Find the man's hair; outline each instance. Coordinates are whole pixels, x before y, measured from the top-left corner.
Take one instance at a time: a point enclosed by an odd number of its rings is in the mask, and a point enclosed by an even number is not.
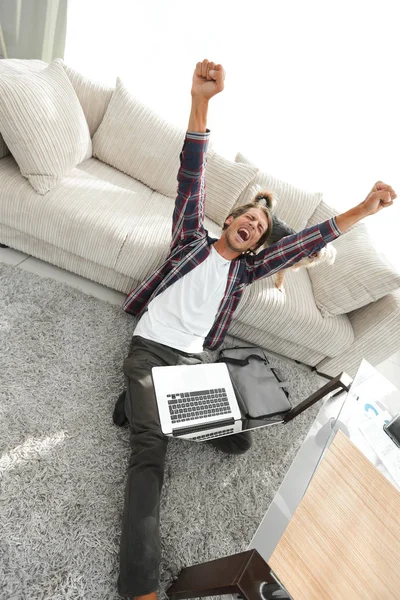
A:
[[[272,218],[271,209],[274,205],[273,194],[267,191],[262,191],[257,193],[253,200],[250,202],[238,207],[229,214],[226,218],[223,226],[223,230],[227,230],[228,226],[225,221],[231,216],[235,219],[249,211],[252,208],[257,208],[262,210],[267,217],[268,225],[267,229],[260,238],[255,249],[253,250],[248,250],[244,253],[252,254],[267,242],[268,239],[272,232],[273,221]]]

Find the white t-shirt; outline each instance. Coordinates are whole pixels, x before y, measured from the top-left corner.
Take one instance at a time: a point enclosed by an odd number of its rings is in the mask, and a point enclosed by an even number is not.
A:
[[[210,254],[204,261],[157,296],[149,303],[148,309],[142,316],[135,330],[133,335],[139,335],[150,340],[190,353],[202,353],[205,338],[214,323],[218,309],[226,288],[230,265],[231,261],[222,257],[212,245]]]

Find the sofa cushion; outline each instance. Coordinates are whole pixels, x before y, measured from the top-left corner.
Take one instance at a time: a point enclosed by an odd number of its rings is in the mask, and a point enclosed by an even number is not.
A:
[[[81,105],[87,121],[91,137],[95,134],[104,116],[113,93],[114,89],[106,85],[92,80],[70,67],[63,62],[63,67],[70,80]]]
[[[114,269],[139,281],[161,262],[169,249],[174,201],[153,191],[143,184],[94,158],[90,158],[73,169],[64,179],[61,185],[51,191],[38,202],[38,196],[20,172],[14,158],[10,156],[0,161],[0,222],[4,225],[107,268]],[[218,227],[206,218],[205,224],[214,234]]]
[[[301,362],[307,365],[316,365],[321,361],[325,359],[326,355],[291,341],[286,340],[278,336],[272,334],[264,330],[257,329],[243,323],[238,319],[233,319],[232,323],[229,329],[228,333],[233,336],[270,350],[277,354],[280,354]]]
[[[241,195],[237,203],[238,206],[252,201],[257,192],[261,190],[268,190],[273,192],[275,203],[274,212],[290,226],[296,231],[300,231],[306,227],[308,220],[322,200],[322,194],[304,191],[263,172],[259,171],[254,179],[250,183]],[[237,153],[235,162],[248,164],[251,162],[240,153]]]
[[[4,72],[16,71],[23,72],[33,72],[43,70],[49,64],[41,60],[19,59],[2,59],[0,62],[0,78]],[[0,130],[0,159],[11,154],[2,136]]]
[[[344,314],[357,309],[377,300],[392,292],[400,287],[400,275],[385,257],[376,249],[364,223],[360,223],[344,233],[332,243],[337,251],[334,265],[321,264],[309,270],[316,303],[325,318]]]
[[[158,267],[168,254],[171,240],[171,231],[174,200],[157,192],[153,192],[147,201],[141,198],[137,198],[132,208],[129,218],[132,224],[116,264],[116,269],[119,273],[124,274],[141,282]],[[204,221],[204,226],[212,237],[219,237],[219,226],[206,217]]]
[[[78,99],[60,60],[56,59],[43,70],[35,72],[3,72],[0,81],[0,129],[7,144],[21,170],[22,175],[27,178],[37,192],[44,195],[56,186],[69,170],[91,155],[91,140],[86,120]]]
[[[62,184],[51,191],[38,201],[38,196],[20,172],[12,157],[7,157],[0,161],[0,222],[17,230],[105,267],[114,268],[122,245],[132,226],[129,216],[138,198],[148,199],[152,192],[149,188],[92,157],[74,168],[63,180]]]
[[[235,163],[223,157],[217,153],[211,148],[208,152],[206,171],[206,189],[207,191],[205,212],[210,219],[222,227],[226,219],[236,203],[237,200],[250,181],[254,179],[258,171],[256,166]]]
[[[345,315],[336,316],[332,319],[324,319],[315,303],[309,274],[311,270],[303,268],[296,271],[290,270],[285,270],[284,293],[275,288],[274,276],[264,278],[255,282],[251,286],[245,302],[241,301],[235,315],[236,320],[257,330],[264,331],[279,338],[320,353],[324,356],[336,356],[350,346],[354,339],[354,333],[349,318]]]
[[[175,199],[177,191],[177,176],[180,164],[179,159],[185,136],[185,131],[168,123],[147,106],[138,101],[125,87],[118,77],[115,91],[112,97],[103,120],[93,138],[93,155],[108,164],[137,179],[165,196]],[[241,193],[257,172],[256,166],[238,165],[220,156],[209,148],[206,170],[207,199],[205,210],[208,217],[222,226],[225,219]]]

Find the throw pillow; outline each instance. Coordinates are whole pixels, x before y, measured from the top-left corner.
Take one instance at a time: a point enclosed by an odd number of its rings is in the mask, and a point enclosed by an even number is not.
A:
[[[166,122],[149,107],[137,100],[117,77],[116,86],[105,115],[93,139],[93,156],[140,181],[161,194],[175,198],[177,193],[177,175],[180,163],[179,158],[185,135],[185,131]],[[205,211],[207,216],[221,226],[241,193],[255,175],[258,169],[250,165],[238,165],[222,157],[209,148],[207,155],[206,177],[207,195]]]
[[[376,251],[372,240],[369,235],[365,224],[361,223],[344,233],[332,243],[337,251],[335,262],[332,266],[323,263],[308,270],[312,285],[316,303],[324,317],[331,317],[353,311],[379,299],[392,292],[400,287],[400,274],[396,272],[385,257]]]
[[[89,130],[84,114],[72,85],[64,70],[60,59],[56,59],[41,72],[3,72],[0,81],[0,130],[23,175],[37,192],[43,195],[55,187],[72,168],[91,156],[91,142]]]
[[[72,68],[63,63],[63,67],[69,78],[81,105],[87,121],[91,137],[95,134],[104,116],[113,93],[114,89],[111,87],[101,83],[95,82]]]
[[[312,225],[318,224],[330,219],[334,216],[337,216],[339,213],[339,211],[331,207],[322,200],[320,204],[319,204],[314,212],[309,219],[307,223],[307,227],[314,226]]]
[[[99,128],[93,137],[93,156],[125,173],[147,185],[154,190],[170,197],[175,197],[177,189],[177,175],[179,167],[179,157],[182,147],[185,132],[165,121],[146,105],[138,101],[117,77],[116,87]]]
[[[2,75],[2,73],[12,71],[21,71],[19,72],[31,71],[33,72],[42,70],[46,67],[48,63],[40,60],[22,59],[2,59],[0,62],[0,78]],[[0,159],[10,155],[10,152],[0,132]]]
[[[311,193],[295,187],[285,182],[279,180],[266,173],[259,171],[256,177],[247,187],[241,195],[237,204],[238,206],[252,201],[258,191],[266,189],[274,193],[275,206],[274,212],[297,232],[307,227],[307,222],[322,199],[322,193]],[[234,160],[240,163],[250,164],[250,161],[239,152]]]

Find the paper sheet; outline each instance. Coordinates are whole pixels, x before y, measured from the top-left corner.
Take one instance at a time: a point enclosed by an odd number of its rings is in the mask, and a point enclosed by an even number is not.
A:
[[[365,421],[359,425],[359,429],[362,433],[368,443],[376,453],[382,462],[399,489],[400,489],[400,450],[384,431],[383,426],[385,422],[389,422],[392,418],[389,412],[384,411],[372,418]]]

